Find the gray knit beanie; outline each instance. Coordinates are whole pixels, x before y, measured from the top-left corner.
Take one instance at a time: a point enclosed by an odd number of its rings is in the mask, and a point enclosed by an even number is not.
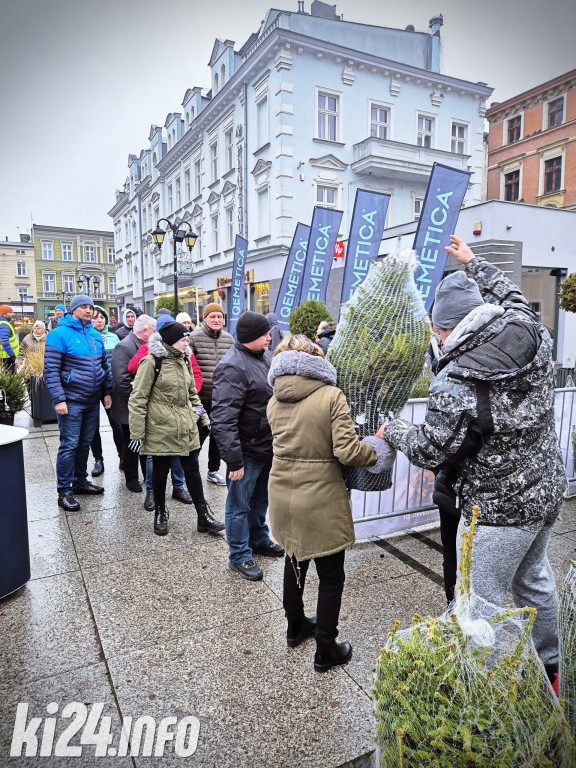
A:
[[[435,299],[432,311],[432,327],[444,330],[454,329],[472,309],[484,303],[477,284],[466,276],[464,272],[459,270],[449,275],[440,282],[436,290]]]

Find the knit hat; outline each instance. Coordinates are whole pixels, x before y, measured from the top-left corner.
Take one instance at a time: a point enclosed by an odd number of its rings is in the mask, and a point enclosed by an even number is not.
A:
[[[241,343],[249,343],[254,341],[268,332],[271,328],[270,323],[264,315],[250,311],[245,311],[239,318],[236,325],[236,338]]]
[[[468,313],[476,307],[485,304],[476,283],[468,278],[463,271],[459,270],[449,275],[440,282],[436,290],[435,300],[432,312],[432,327],[443,330],[454,329],[464,318]]]
[[[160,327],[165,324],[168,323],[172,323],[174,322],[173,318],[169,315],[164,314],[159,316],[156,322],[156,331],[159,331]]]
[[[157,313],[156,315],[156,319],[163,315],[167,315],[171,317],[172,317],[171,311],[169,309],[165,308],[161,308]]]
[[[206,318],[209,313],[213,312],[220,312],[224,316],[224,310],[219,304],[215,303],[209,303],[204,307],[203,312],[203,318]]]
[[[11,306],[7,305],[1,305],[0,308],[0,315],[5,315],[10,312],[14,312]]]
[[[56,305],[55,309],[59,309],[63,311],[65,314],[66,310],[66,308],[63,304],[59,304],[57,305]]]
[[[188,337],[189,333],[188,329],[180,323],[173,321],[168,322],[164,322],[158,331],[164,343],[168,345],[172,345],[181,339]]]
[[[108,313],[106,312],[105,308],[99,305],[94,305],[94,311],[99,313],[103,315],[105,319],[105,325],[108,325],[109,321]]]
[[[94,307],[94,302],[89,296],[85,295],[78,295],[73,297],[70,303],[70,313],[74,312],[74,310],[80,306],[85,305],[89,305]]]
[[[189,314],[185,312],[181,312],[176,316],[175,320],[180,323],[187,322],[192,322],[192,320]]]

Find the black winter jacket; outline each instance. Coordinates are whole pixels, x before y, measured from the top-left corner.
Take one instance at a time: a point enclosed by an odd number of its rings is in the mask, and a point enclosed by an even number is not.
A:
[[[272,459],[272,435],[266,414],[266,409],[273,392],[268,380],[271,356],[268,350],[263,353],[254,353],[237,340],[220,361],[214,371],[212,398],[212,408],[210,416],[212,430],[222,457],[226,463],[229,471],[236,471],[244,467],[243,456],[257,459]]]
[[[132,391],[132,384],[134,377],[128,372],[128,364],[139,348],[142,343],[131,330],[128,335],[117,344],[112,352],[111,365],[114,384],[114,394],[112,407],[110,411],[110,416],[121,423],[128,424],[129,420],[128,402]]]

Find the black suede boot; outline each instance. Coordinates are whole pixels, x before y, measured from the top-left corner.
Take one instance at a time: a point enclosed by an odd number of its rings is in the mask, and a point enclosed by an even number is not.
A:
[[[197,532],[207,532],[215,534],[221,531],[225,528],[225,524],[215,519],[207,502],[205,500],[201,501],[193,501],[196,508],[198,520],[197,525]]]
[[[328,645],[321,644],[317,642],[317,648],[314,661],[314,669],[318,672],[326,672],[335,666],[344,664],[348,662],[352,655],[352,648],[350,644],[346,642],[340,644],[334,640]]]
[[[304,615],[299,619],[288,619],[287,638],[287,646],[293,648],[294,648],[301,644],[307,638],[315,635],[316,627],[316,616],[309,618]]]
[[[168,525],[169,513],[164,504],[155,504],[154,527],[154,534],[162,536],[168,534]]]

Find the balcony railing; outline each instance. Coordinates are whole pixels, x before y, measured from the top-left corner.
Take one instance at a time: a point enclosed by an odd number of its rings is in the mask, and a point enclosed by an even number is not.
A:
[[[359,143],[354,145],[354,159],[351,165],[352,170],[359,175],[369,173],[376,176],[390,176],[394,178],[408,180],[420,179],[424,180],[428,179],[433,164],[437,162],[459,170],[467,170],[470,155],[463,155],[437,149],[423,147],[416,145],[371,137]]]

